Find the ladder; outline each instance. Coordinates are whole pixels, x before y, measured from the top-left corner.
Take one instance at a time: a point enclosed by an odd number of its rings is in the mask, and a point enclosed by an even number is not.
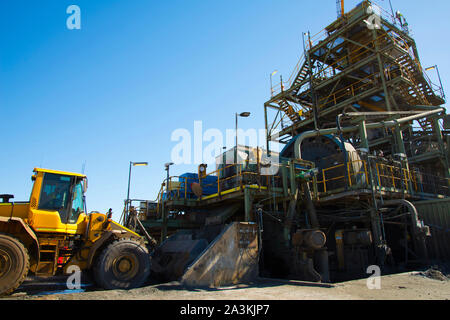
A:
[[[52,239],[40,239],[39,241],[40,249],[40,253],[39,262],[36,268],[35,272],[36,276],[46,277],[54,275],[56,271],[57,265],[57,261],[59,254],[59,241]]]

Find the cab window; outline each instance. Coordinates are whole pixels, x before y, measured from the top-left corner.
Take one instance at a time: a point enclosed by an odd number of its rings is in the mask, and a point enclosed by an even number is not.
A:
[[[50,173],[45,173],[44,176],[41,192],[38,209],[41,210],[45,210],[58,211],[60,215],[61,222],[65,223],[67,220],[67,215],[71,198],[70,195],[71,188],[73,181],[71,177],[67,176],[63,176]]]
[[[83,195],[83,189],[81,181],[80,181],[75,185],[73,193],[73,198],[71,212],[68,222],[69,223],[76,223],[80,214],[82,213],[84,208]]]

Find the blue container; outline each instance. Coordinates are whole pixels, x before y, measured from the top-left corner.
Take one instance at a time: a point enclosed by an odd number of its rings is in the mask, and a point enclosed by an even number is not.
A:
[[[209,195],[217,193],[218,189],[218,184],[217,186],[218,181],[218,177],[216,176],[207,176],[206,178],[202,179],[202,183],[203,195]]]
[[[194,173],[186,173],[179,176],[179,182],[181,182],[180,191],[180,197],[184,197],[185,193],[187,194],[187,198],[196,198],[193,192],[191,187],[192,183],[199,183],[198,174]],[[209,195],[217,193],[217,184],[218,178],[215,176],[208,176],[202,180],[202,185],[203,195]]]
[[[180,189],[180,196],[184,198],[186,188],[187,190],[188,198],[190,198],[189,195],[194,193],[193,192],[191,186],[191,184],[195,182],[197,183],[199,182],[198,175],[199,174],[191,173],[185,173],[179,176],[179,182],[181,182]]]

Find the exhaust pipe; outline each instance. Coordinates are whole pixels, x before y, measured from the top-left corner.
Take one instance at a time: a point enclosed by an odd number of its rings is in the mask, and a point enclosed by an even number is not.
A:
[[[10,201],[9,200],[14,198],[14,195],[7,194],[3,194],[1,195],[0,196],[1,200],[2,198],[2,203],[10,203]]]

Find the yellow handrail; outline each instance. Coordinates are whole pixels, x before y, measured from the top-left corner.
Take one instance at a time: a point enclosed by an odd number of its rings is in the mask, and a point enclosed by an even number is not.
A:
[[[335,61],[335,62],[320,70],[319,74],[322,73],[328,72],[331,74],[332,69],[334,69],[340,63],[351,57],[353,60],[358,57],[365,53],[369,52],[370,50],[363,47],[367,47],[370,44],[375,42],[384,37],[385,37],[385,33],[378,36],[378,37],[367,42],[361,43],[362,46],[355,49],[343,57]],[[291,79],[293,74],[295,74],[295,71],[300,68],[300,63],[304,57],[304,55],[303,55],[297,64],[288,81],[289,87],[292,86]],[[272,88],[274,94],[278,93],[278,89],[283,89],[284,91],[284,84],[280,82],[280,83],[275,84]],[[357,52],[361,51],[360,53],[354,56],[352,55]]]
[[[359,183],[363,182],[367,185],[369,185],[368,165],[366,160],[347,161],[347,175],[340,175],[336,177],[328,178],[326,177],[329,172],[336,169],[344,167],[344,164],[340,164],[327,168],[322,169],[322,180],[316,183],[323,185],[324,194],[331,190],[328,187],[327,182],[342,180],[345,183],[350,187],[354,186],[358,186],[358,181],[356,177],[364,175],[363,179],[365,179]],[[390,181],[393,186],[387,186],[399,190],[398,181],[404,181],[404,187],[406,191],[409,191],[409,187],[408,183],[410,180],[413,184],[415,192],[417,189],[417,182],[412,172],[404,168],[380,163],[375,163],[376,172],[376,176],[379,188],[386,187],[385,182]],[[354,168],[359,163],[361,168],[356,172]],[[399,171],[404,177],[399,176],[395,173]]]

